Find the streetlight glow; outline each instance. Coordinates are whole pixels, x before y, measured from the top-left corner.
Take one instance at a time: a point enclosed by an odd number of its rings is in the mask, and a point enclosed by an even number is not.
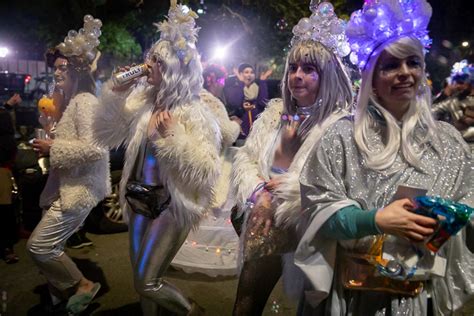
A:
[[[468,41],[464,41],[461,43],[462,47],[468,47],[469,46],[469,42]]]
[[[182,5],[182,12],[186,14],[190,11],[190,8],[186,5]]]
[[[5,58],[9,53],[9,51],[7,47],[0,47],[0,58]]]
[[[227,49],[227,47],[223,46],[219,46],[215,48],[214,51],[213,59],[217,59],[222,60],[226,57]]]

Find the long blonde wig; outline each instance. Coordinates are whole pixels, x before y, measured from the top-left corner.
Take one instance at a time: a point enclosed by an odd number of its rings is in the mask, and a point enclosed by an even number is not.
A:
[[[419,40],[413,37],[403,37],[386,43],[374,51],[362,73],[362,81],[356,106],[354,135],[356,144],[364,157],[368,167],[374,170],[384,170],[393,165],[399,150],[407,163],[415,168],[419,167],[421,156],[431,141],[436,138],[436,126],[430,111],[431,99],[431,92],[426,84],[426,80],[423,48]],[[409,108],[403,117],[400,125],[392,114],[385,109],[379,102],[373,92],[373,80],[375,68],[380,55],[384,50],[397,58],[403,59],[413,55],[418,56],[423,63],[423,73],[416,97],[410,104]],[[384,138],[384,147],[380,150],[375,149],[368,143],[370,136],[376,133],[382,133],[381,122],[377,121],[368,111],[369,103],[375,106],[382,115],[386,124],[386,128],[383,134]],[[420,134],[418,128],[424,131]]]

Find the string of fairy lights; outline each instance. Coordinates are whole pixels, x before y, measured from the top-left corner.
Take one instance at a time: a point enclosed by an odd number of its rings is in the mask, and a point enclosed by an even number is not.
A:
[[[184,245],[193,247],[194,248],[202,250],[205,252],[213,252],[218,256],[220,256],[224,254],[231,255],[232,253],[236,254],[237,252],[237,247],[230,247],[230,248],[223,245],[212,245],[200,243],[196,240],[187,240],[189,239],[185,240]],[[225,219],[225,226],[222,227],[227,227],[232,228],[232,224],[230,218]],[[209,219],[209,213],[204,214],[204,219]],[[217,221],[217,217],[213,215],[212,219],[213,221]]]

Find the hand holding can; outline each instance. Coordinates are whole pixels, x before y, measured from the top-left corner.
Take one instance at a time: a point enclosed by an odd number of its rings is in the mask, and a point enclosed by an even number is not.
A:
[[[126,67],[122,69],[118,73],[113,74],[112,79],[114,86],[114,90],[121,90],[122,87],[127,87],[133,83],[137,79],[148,74],[149,70],[147,64],[144,63],[142,64],[130,67]]]
[[[47,139],[49,138],[45,130],[41,128],[35,128],[34,132],[35,136],[35,139]]]

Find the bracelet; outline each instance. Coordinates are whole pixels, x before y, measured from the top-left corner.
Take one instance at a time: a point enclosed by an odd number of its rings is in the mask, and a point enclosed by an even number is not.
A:
[[[264,190],[268,192],[265,188],[266,182],[260,182],[255,188],[249,197],[246,202],[249,203],[255,204],[256,200],[257,193]]]

